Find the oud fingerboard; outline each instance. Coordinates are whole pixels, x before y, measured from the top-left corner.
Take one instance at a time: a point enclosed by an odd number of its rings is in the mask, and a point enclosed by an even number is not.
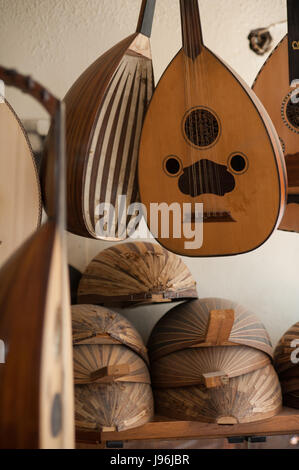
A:
[[[295,80],[299,80],[299,4],[298,0],[288,0],[287,3],[288,19],[288,23],[289,61],[289,74],[290,84]]]

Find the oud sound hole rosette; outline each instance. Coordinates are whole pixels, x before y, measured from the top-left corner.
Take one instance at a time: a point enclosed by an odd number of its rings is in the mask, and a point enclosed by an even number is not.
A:
[[[202,107],[198,107],[190,110],[185,114],[183,121],[183,132],[186,139],[191,144],[196,147],[203,148],[209,147],[215,144],[218,139],[220,135],[220,123],[219,119],[216,114],[207,108]]]
[[[281,113],[282,119],[285,125],[292,131],[299,134],[299,88],[298,90],[293,90],[287,95],[283,101],[281,109]],[[295,102],[292,101],[292,97],[293,99]],[[295,91],[295,95],[294,92]]]
[[[245,173],[248,169],[249,164],[248,160],[246,156],[240,152],[236,152],[232,154],[231,154],[228,160],[228,168],[232,173],[240,175]]]

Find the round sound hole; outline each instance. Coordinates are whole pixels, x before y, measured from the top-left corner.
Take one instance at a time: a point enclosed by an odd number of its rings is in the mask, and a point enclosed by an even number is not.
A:
[[[290,130],[298,134],[299,134],[299,91],[293,90],[287,95],[283,101],[281,108],[281,116],[284,123]]]
[[[215,143],[219,135],[220,131],[220,123],[216,115],[209,110],[205,108],[200,107],[192,110],[187,113],[184,120],[184,131],[185,135],[189,142],[190,142],[197,147],[206,147],[210,146]]]
[[[228,166],[231,171],[236,174],[242,174],[247,171],[248,167],[248,161],[246,156],[240,153],[234,153],[229,157]]]
[[[171,155],[167,157],[164,162],[164,169],[168,176],[176,176],[181,172],[182,168],[182,163],[180,159],[176,156],[175,155]]]

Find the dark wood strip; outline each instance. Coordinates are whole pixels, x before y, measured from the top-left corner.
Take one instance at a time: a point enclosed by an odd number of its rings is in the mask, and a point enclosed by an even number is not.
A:
[[[89,194],[89,207],[91,223],[95,229],[95,200],[96,186],[98,178],[98,172],[101,159],[101,154],[108,123],[118,90],[119,86],[125,72],[124,70],[115,87],[114,91],[112,95],[105,114],[100,131],[95,151],[90,183]],[[110,83],[103,101],[99,110],[99,115],[104,105],[107,95],[113,84],[114,80],[112,79]]]

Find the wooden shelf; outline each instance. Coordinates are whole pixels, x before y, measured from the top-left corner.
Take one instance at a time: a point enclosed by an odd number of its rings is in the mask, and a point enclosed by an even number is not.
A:
[[[120,432],[96,432],[92,431],[88,432],[83,432],[77,431],[77,443],[102,444],[108,441],[150,440],[151,439],[194,439],[207,438],[214,439],[227,437],[246,436],[265,436],[291,434],[299,434],[299,410],[288,408],[283,408],[281,412],[276,416],[267,420],[258,422],[232,425],[222,425],[199,422],[185,421],[172,421],[162,417],[156,417],[154,421],[140,427]]]

